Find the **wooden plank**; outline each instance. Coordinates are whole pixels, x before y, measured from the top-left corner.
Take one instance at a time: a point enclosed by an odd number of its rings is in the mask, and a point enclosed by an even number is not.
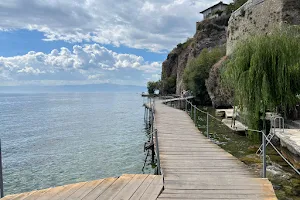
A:
[[[39,190],[29,194],[30,193],[26,193],[30,195],[26,195],[22,197],[20,196],[15,199],[22,200],[20,199],[33,200],[38,199],[45,193],[51,189],[42,189],[44,190]]]
[[[54,196],[50,198],[52,199],[50,200],[59,200],[64,199],[68,197],[75,192],[80,188],[86,184],[86,182],[82,182],[84,183],[78,183],[70,185],[66,187]]]
[[[169,199],[202,199],[272,199],[276,198],[272,186],[268,180],[257,178],[249,172],[248,167],[230,154],[217,145],[213,143],[202,134],[198,130],[191,119],[185,112],[169,107],[158,102],[156,105],[155,118],[156,116],[156,127],[158,131],[158,135],[161,165],[164,175],[164,190],[158,199],[166,200]]]
[[[156,176],[154,175],[148,175],[148,176],[141,185],[135,192],[130,199],[131,200],[139,200],[143,195],[152,182]]]
[[[15,196],[15,197],[11,199],[16,200],[22,200],[33,194],[37,192],[38,191],[32,191],[30,192],[23,193],[18,195],[18,194],[13,196]]]
[[[59,192],[63,191],[66,187],[70,187],[70,185],[64,185],[66,186],[61,186],[53,188],[52,188],[43,194],[43,196],[39,197],[39,200],[46,200],[50,199],[54,196],[58,194]]]
[[[85,196],[81,199],[86,200],[92,200],[96,199],[114,183],[117,179],[118,178],[106,178],[108,179],[104,179],[101,183]]]
[[[140,200],[155,200],[159,195],[163,189],[164,184],[163,183],[163,177],[161,176],[156,176],[151,184],[144,193],[142,197],[141,196]]]
[[[119,200],[130,199],[130,198],[141,185],[148,176],[149,175],[135,175],[129,183],[124,187],[123,188],[114,198],[114,200]]]
[[[110,200],[114,199],[114,198],[123,188],[124,187],[131,181],[134,176],[135,175],[127,174],[125,175],[123,175],[120,177],[108,188],[97,198],[97,200],[101,200],[105,199],[106,200]]]
[[[81,199],[91,192],[94,189],[105,180],[103,179],[99,180],[93,181],[87,183],[82,187],[80,188],[75,192],[67,198],[66,199],[74,200]]]

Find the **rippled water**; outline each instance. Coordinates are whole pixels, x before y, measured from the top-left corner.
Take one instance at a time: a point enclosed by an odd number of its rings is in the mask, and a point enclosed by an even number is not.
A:
[[[2,142],[2,148],[4,171],[4,188],[5,194],[17,193],[82,181],[98,179],[105,177],[118,176],[125,173],[141,173],[145,156],[143,149],[143,145],[146,139],[143,118],[142,98],[137,93],[72,93],[68,94],[0,94],[0,135]]]

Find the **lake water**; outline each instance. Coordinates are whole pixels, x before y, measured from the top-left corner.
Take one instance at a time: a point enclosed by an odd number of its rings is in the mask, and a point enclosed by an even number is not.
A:
[[[2,142],[2,150],[4,170],[4,191],[6,195],[78,182],[99,179],[106,177],[120,176],[125,173],[142,173],[145,156],[143,145],[147,138],[143,118],[143,100],[139,94],[133,93],[70,93],[68,94],[0,94],[0,135]],[[149,165],[145,172],[152,173]]]

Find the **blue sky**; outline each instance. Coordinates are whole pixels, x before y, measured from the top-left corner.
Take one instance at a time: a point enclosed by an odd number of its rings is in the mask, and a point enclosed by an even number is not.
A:
[[[82,0],[78,1],[64,0],[0,0],[0,85],[58,85],[75,84],[110,83],[136,85],[145,85],[148,80],[159,80],[161,72],[161,64],[166,58],[168,52],[180,42],[183,42],[194,34],[196,21],[200,21],[202,17],[198,12],[219,1],[203,0],[153,0],[149,1],[131,0],[126,1],[120,0]]]

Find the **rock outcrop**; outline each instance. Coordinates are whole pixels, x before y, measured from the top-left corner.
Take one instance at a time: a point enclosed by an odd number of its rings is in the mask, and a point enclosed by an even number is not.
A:
[[[206,87],[210,97],[213,105],[215,108],[224,107],[230,107],[232,106],[234,102],[233,96],[233,90],[230,88],[225,86],[221,81],[221,73],[220,71],[222,67],[224,62],[226,61],[227,57],[225,56],[217,63],[211,68],[210,72],[209,77],[206,81]]]
[[[189,61],[197,57],[204,48],[213,48],[217,46],[225,45],[226,41],[226,28],[228,24],[229,16],[225,16],[215,19],[205,20],[196,24],[197,29],[196,33],[193,38],[188,39],[186,43],[182,44],[178,44],[176,48],[174,48],[163,63],[162,68],[162,82],[166,81],[166,79],[172,76],[176,76],[176,94],[180,94],[185,88],[183,81],[183,74],[186,67]],[[161,92],[163,94],[167,93],[164,87]]]

